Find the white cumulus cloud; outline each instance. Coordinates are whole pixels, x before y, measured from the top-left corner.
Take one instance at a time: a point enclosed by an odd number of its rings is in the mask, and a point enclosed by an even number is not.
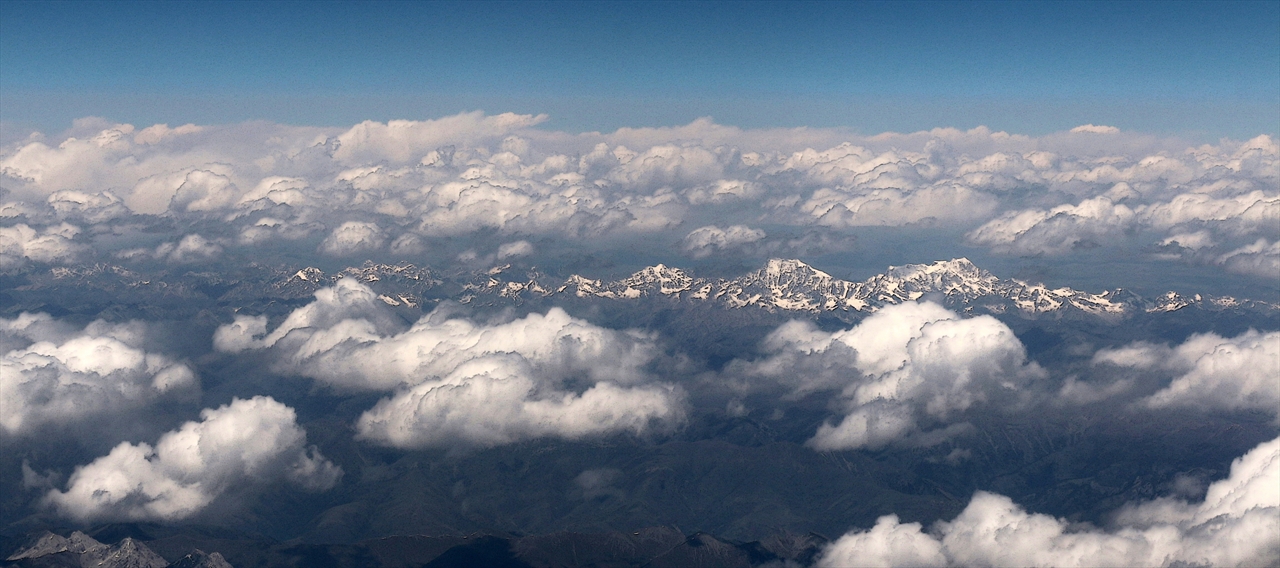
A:
[[[1265,237],[1252,243],[1229,251],[1216,258],[1216,264],[1222,265],[1229,272],[1267,277],[1274,279],[1280,278],[1280,240],[1270,242]]]
[[[823,424],[808,445],[824,450],[880,447],[913,438],[916,443],[931,443],[943,439],[963,424],[955,420],[972,406],[997,402],[1006,407],[1024,402],[1027,383],[1044,376],[1036,364],[1027,362],[1025,348],[1009,328],[989,315],[966,319],[930,301],[887,306],[853,328],[832,333],[823,332],[807,321],[793,321],[778,328],[766,338],[763,347],[771,355],[761,360],[731,367],[744,374],[770,378],[792,386],[798,393],[838,389],[846,415],[840,420]],[[932,431],[921,431],[931,422],[943,427]]]
[[[127,216],[131,213],[118,196],[108,190],[91,194],[83,192],[70,190],[56,191],[48,197],[47,202],[61,218],[77,219],[87,223],[94,224],[104,223]]]
[[[177,242],[166,242],[159,245],[154,249],[141,248],[118,251],[115,256],[122,259],[145,259],[150,258],[174,264],[187,264],[212,260],[222,255],[224,250],[221,245],[198,234],[191,234],[185,236]]]
[[[483,325],[436,310],[407,329],[381,305],[372,289],[350,279],[341,279],[334,287],[317,290],[316,301],[293,312],[274,330],[268,331],[265,317],[238,316],[233,323],[218,328],[214,338],[215,348],[227,352],[269,348],[276,371],[309,377],[343,389],[398,391],[360,418],[360,433],[366,438],[397,446],[462,445],[490,445],[543,436],[574,438],[606,432],[643,431],[655,425],[671,424],[683,417],[681,396],[669,385],[655,383],[643,369],[656,355],[652,339],[639,333],[609,330],[572,317],[559,308],[500,324]]]
[[[1068,522],[1043,514],[1029,513],[1005,496],[979,491],[955,520],[939,522],[927,533],[919,523],[902,523],[893,515],[880,518],[873,529],[848,533],[826,547],[816,563],[821,567],[870,566],[910,566],[1109,567],[1197,565],[1218,566],[1271,566],[1280,560],[1280,454],[1280,438],[1262,444],[1233,462],[1229,476],[1211,484],[1203,502],[1195,503],[1168,498],[1128,506],[1119,511],[1112,529],[1073,529]]]
[[[521,115],[510,113],[489,116],[477,111],[433,120],[418,121],[394,120],[384,123],[368,121],[358,124],[336,137],[339,146],[333,157],[346,163],[361,163],[383,160],[398,162],[416,161],[440,146],[452,143],[474,144],[487,139],[500,139],[512,132],[544,122],[548,117],[544,115]]]
[[[169,206],[171,210],[188,212],[201,211],[210,211],[227,208],[236,202],[239,197],[239,191],[228,176],[205,170],[195,170],[186,173],[176,190]]]
[[[6,351],[0,358],[0,431],[10,435],[27,433],[45,424],[67,424],[146,405],[169,395],[192,394],[199,384],[191,368],[164,355],[144,350],[146,328],[142,323],[114,324],[97,321],[80,330],[71,329],[45,314],[24,313],[13,319],[0,319],[0,346]]]
[[[385,235],[382,229],[376,223],[352,221],[348,221],[335,228],[332,232],[320,245],[320,252],[335,256],[346,256],[354,254],[367,252],[381,248],[385,241]]]
[[[681,411],[675,402],[671,388],[663,386],[624,386],[612,381],[598,381],[580,393],[556,387],[554,377],[548,377],[520,356],[487,355],[465,362],[447,376],[418,384],[382,401],[360,417],[356,428],[362,438],[400,447],[451,446],[456,445],[491,446],[540,437],[572,439],[617,432],[643,433],[652,428],[678,419]]]
[[[513,242],[505,243],[498,248],[496,257],[500,260],[517,257],[528,256],[534,252],[534,248],[532,244],[525,240],[521,240]]]
[[[690,232],[682,241],[684,250],[696,258],[704,258],[719,252],[758,242],[765,238],[766,234],[763,230],[750,228],[744,225],[735,225],[722,229],[717,226],[712,225],[698,228]]]
[[[122,442],[108,454],[74,470],[64,491],[51,490],[45,500],[60,514],[81,521],[121,520],[132,521],[175,521],[197,514],[225,492],[286,480],[312,492],[330,489],[341,477],[342,469],[325,459],[314,447],[306,448],[306,432],[297,425],[295,411],[269,397],[258,396],[251,399],[235,399],[228,405],[201,411],[201,420],[185,422],[179,429],[163,434],[155,445]]]
[[[700,119],[684,126],[576,134],[536,129],[546,116],[471,112],[424,121],[365,122],[346,129],[306,128],[259,123],[222,126],[136,127],[93,119],[77,121],[76,138],[23,140],[0,149],[0,172],[18,205],[2,208],[13,214],[48,201],[61,221],[95,225],[135,213],[229,220],[241,244],[258,246],[330,230],[324,253],[342,254],[379,251],[407,231],[426,238],[477,234],[595,236],[616,233],[674,232],[691,218],[708,227],[753,226],[761,221],[836,234],[854,227],[926,224],[968,233],[972,242],[1013,254],[1057,254],[1095,245],[1112,246],[1153,230],[1172,235],[1208,234],[1205,262],[1260,239],[1278,240],[1280,146],[1268,136],[1189,148],[1182,142],[1091,125],[1038,138],[980,129],[945,129],[867,136],[831,129],[743,130]],[[334,231],[349,223],[386,232],[373,240]],[[1242,258],[1221,264],[1251,275],[1257,263]],[[398,243],[393,254],[415,254],[421,243]]]
[[[1088,124],[1084,124],[1070,129],[1070,133],[1112,134],[1120,132],[1119,128],[1112,126]]]
[[[208,260],[219,256],[223,251],[221,246],[208,240],[198,234],[186,235],[177,243],[166,243],[159,246],[155,252],[155,256],[174,263],[190,263]]]
[[[1122,235],[1135,221],[1136,215],[1128,206],[1114,203],[1105,195],[1085,200],[1076,205],[1063,205],[1047,210],[1029,210],[1009,212],[987,223],[970,233],[969,237],[972,243],[989,246],[998,251],[1025,254],[1047,253],[1058,254],[1081,248],[1094,248],[1109,239]]]
[[[81,231],[79,227],[65,223],[40,229],[31,227],[23,222],[9,227],[0,227],[0,269],[20,267],[29,262],[60,264],[71,262],[87,250],[87,246],[73,240]]]
[[[1190,148],[1180,155],[1164,152],[1146,156],[1116,156],[1086,160],[1058,161],[1054,167],[1024,181],[1056,188],[1064,194],[1078,196],[1078,201],[1054,206],[1007,210],[968,234],[969,241],[1002,252],[1021,254],[1062,254],[1077,248],[1102,245],[1140,231],[1161,231],[1170,235],[1160,243],[1198,251],[1245,240],[1280,238],[1280,147],[1269,136],[1262,136],[1236,146]],[[1247,261],[1238,270],[1244,273],[1253,273]]]
[[[1174,377],[1166,387],[1146,398],[1143,403],[1152,408],[1179,407],[1203,410],[1230,410],[1253,409],[1280,415],[1280,332],[1259,332],[1251,330],[1234,338],[1225,338],[1212,333],[1194,335],[1175,347],[1142,343],[1137,343],[1122,348],[1099,351],[1094,358],[1095,364],[1154,370],[1170,374]]]

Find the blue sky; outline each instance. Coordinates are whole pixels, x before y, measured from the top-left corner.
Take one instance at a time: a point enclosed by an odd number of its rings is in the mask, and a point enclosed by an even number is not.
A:
[[[881,3],[575,3],[326,3],[258,2],[32,3],[0,2],[0,116],[8,126],[61,130],[75,117],[90,115],[137,123],[220,123],[259,119],[298,124],[347,125],[366,119],[427,118],[473,109],[551,114],[545,127],[577,131],[686,123],[702,115],[742,127],[843,126],[863,132],[985,125],[1013,132],[1039,134],[1090,122],[1209,140],[1224,136],[1239,138],[1280,131],[1280,2],[1071,3],[927,2]]]

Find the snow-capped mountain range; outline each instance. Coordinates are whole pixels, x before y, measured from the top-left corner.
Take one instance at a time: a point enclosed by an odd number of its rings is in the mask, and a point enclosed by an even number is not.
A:
[[[532,270],[522,275],[508,264],[473,274],[453,298],[463,303],[503,299],[514,302],[563,296],[624,301],[661,297],[673,302],[710,302],[730,309],[753,308],[776,312],[819,312],[871,313],[884,306],[930,297],[954,309],[983,313],[1020,313],[1026,315],[1080,313],[1113,318],[1144,312],[1171,312],[1190,307],[1215,311],[1235,308],[1268,312],[1280,311],[1280,305],[1259,301],[1168,292],[1150,300],[1121,289],[1093,293],[1067,288],[1052,288],[1015,279],[1002,279],[962,258],[931,263],[890,267],[887,271],[860,282],[841,280],[796,259],[772,259],[757,271],[732,279],[696,277],[681,269],[663,265],[649,266],[621,280],[607,281],[574,275],[560,281]],[[300,269],[278,287],[318,287],[346,276],[371,284],[378,282],[383,301],[391,305],[419,305],[421,292],[445,284],[429,270],[408,265],[380,265],[368,263],[360,269],[350,268],[329,276],[314,268]]]

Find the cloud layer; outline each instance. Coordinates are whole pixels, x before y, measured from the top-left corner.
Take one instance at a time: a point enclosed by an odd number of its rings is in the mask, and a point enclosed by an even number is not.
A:
[[[867,566],[1055,566],[1103,567],[1195,565],[1228,566],[1268,566],[1280,560],[1280,477],[1280,438],[1260,445],[1233,462],[1228,478],[1212,483],[1202,503],[1165,498],[1126,507],[1117,514],[1115,527],[1108,530],[1074,528],[1064,520],[1027,512],[1005,496],[986,492],[976,492],[968,506],[953,520],[939,522],[927,533],[919,523],[901,523],[896,515],[881,517],[872,529],[845,534],[826,548],[816,564],[822,567]]]
[[[1059,254],[1117,243],[1152,247],[1151,257],[1220,265],[1239,274],[1276,275],[1276,242],[1280,240],[1280,145],[1268,137],[1196,147],[1092,124],[1037,138],[978,129],[859,136],[845,131],[815,129],[746,131],[701,120],[676,128],[622,129],[612,133],[571,134],[534,129],[545,116],[466,113],[427,121],[364,122],[347,129],[300,128],[258,123],[214,127],[157,125],[143,129],[85,118],[60,141],[36,137],[0,149],[0,168],[8,194],[0,212],[7,221],[2,261],[9,268],[26,261],[61,262],[76,255],[67,227],[119,223],[134,213],[219,221],[228,233],[203,236],[258,247],[310,238],[323,239],[318,251],[331,255],[415,254],[425,240],[490,233],[563,237],[668,233],[692,256],[765,253],[763,222],[834,235],[855,227],[928,224],[968,235],[968,242],[1012,255]]]
[[[315,448],[306,448],[306,432],[297,425],[294,410],[268,397],[259,396],[248,399],[235,399],[228,405],[202,411],[200,422],[191,421],[161,436],[155,446],[123,442],[106,455],[74,470],[65,491],[51,490],[45,501],[62,515],[81,521],[121,520],[132,521],[176,521],[196,515],[224,493],[286,480],[310,492],[330,489],[341,477],[342,469],[321,456]]]

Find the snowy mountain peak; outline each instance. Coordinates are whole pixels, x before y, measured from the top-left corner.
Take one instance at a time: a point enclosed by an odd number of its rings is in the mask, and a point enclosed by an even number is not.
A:
[[[1123,289],[1090,293],[1066,287],[1055,288],[1014,279],[1001,279],[964,258],[889,267],[886,271],[859,282],[839,279],[800,260],[774,258],[753,272],[734,278],[699,278],[682,269],[661,264],[645,267],[620,280],[607,281],[574,274],[560,281],[531,270],[521,276],[508,266],[471,273],[454,298],[465,304],[487,296],[515,302],[563,295],[586,299],[634,300],[660,297],[675,302],[711,302],[731,309],[755,308],[773,312],[837,312],[851,315],[874,312],[885,306],[929,298],[956,310],[972,313],[1017,313],[1032,317],[1076,314],[1113,319],[1137,313],[1170,312],[1192,307],[1209,310],[1245,309],[1276,313],[1280,307],[1266,302],[1168,293],[1149,301]],[[275,287],[284,286],[301,296],[342,277],[354,277],[362,282],[377,285],[382,301],[393,307],[404,305],[415,308],[427,290],[446,283],[433,277],[431,270],[406,264],[393,266],[368,263],[361,268],[349,268],[329,277],[313,269],[303,269]],[[442,299],[449,294],[442,290],[431,293]]]
[[[296,272],[291,279],[294,279],[306,282],[318,282],[323,281],[325,277],[324,273],[320,269],[313,267],[307,267]]]
[[[999,280],[995,276],[988,272],[979,268],[966,258],[961,258],[925,264],[912,264],[901,266],[890,266],[882,276],[885,281],[896,281],[937,282],[947,280],[962,280],[973,282]]]
[[[669,267],[663,264],[648,267],[636,272],[626,280],[632,280],[637,282],[652,281],[670,281],[685,280],[689,279],[688,275],[682,269]]]
[[[733,279],[707,279],[694,277],[682,270],[661,264],[645,268],[621,280],[608,283],[573,275],[557,291],[572,289],[575,296],[617,299],[632,299],[650,296],[692,301],[712,301],[730,308],[756,307],[771,311],[806,311],[873,312],[886,305],[919,300],[926,296],[933,296],[953,309],[994,313],[1019,312],[1027,315],[1074,312],[1110,318],[1141,311],[1170,311],[1194,304],[1211,309],[1224,309],[1239,304],[1233,299],[1204,300],[1198,294],[1192,299],[1170,293],[1151,303],[1123,289],[1092,293],[1066,288],[1051,288],[1014,279],[1002,279],[980,268],[966,258],[890,267],[884,272],[861,282],[846,281],[819,270],[798,259],[769,259],[761,269]],[[1268,304],[1253,302],[1264,309],[1274,309]]]
[[[790,274],[802,274],[820,278],[832,278],[829,274],[816,269],[804,262],[796,259],[777,259],[775,258],[768,261],[763,271],[771,277],[778,277]]]

